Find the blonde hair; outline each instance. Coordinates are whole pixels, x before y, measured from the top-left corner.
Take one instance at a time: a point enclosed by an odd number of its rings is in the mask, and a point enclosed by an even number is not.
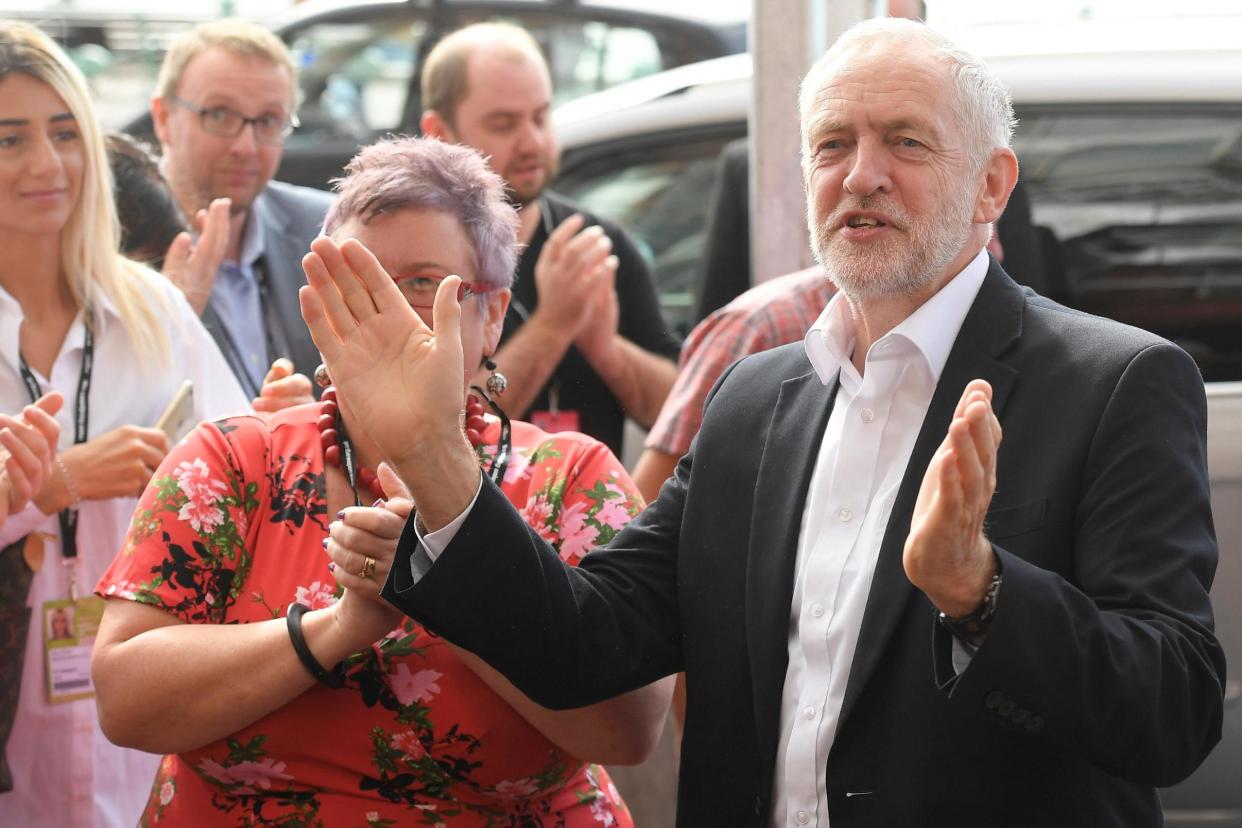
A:
[[[457,107],[468,94],[467,73],[469,58],[481,48],[492,48],[507,55],[528,57],[548,73],[547,62],[537,41],[523,28],[507,23],[484,22],[467,26],[448,35],[437,43],[429,53],[424,64],[421,81],[421,102],[424,109],[435,111],[452,127]]]
[[[0,21],[0,80],[13,73],[26,75],[49,86],[63,101],[77,123],[85,156],[79,198],[60,233],[60,265],[77,308],[86,308],[94,289],[109,297],[116,307],[124,328],[144,368],[167,365],[169,351],[167,334],[158,320],[169,313],[153,272],[119,255],[120,229],[113,197],[113,184],[102,132],[92,106],[85,78],[63,51],[37,27],[16,21]],[[93,326],[94,321],[88,313],[86,323]]]
[[[287,70],[294,96],[290,103],[291,111],[295,110],[300,102],[296,68],[289,50],[282,40],[272,32],[252,22],[236,18],[227,18],[199,24],[175,39],[166,53],[158,75],[155,94],[160,97],[175,96],[186,67],[192,59],[212,48],[220,48],[232,54],[266,60]]]

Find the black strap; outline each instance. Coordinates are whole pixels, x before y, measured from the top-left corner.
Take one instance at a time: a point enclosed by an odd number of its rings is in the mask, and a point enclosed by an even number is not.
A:
[[[485,401],[499,419],[501,426],[497,447],[497,451],[487,472],[489,478],[499,487],[503,481],[512,454],[511,422],[505,411],[493,401],[485,391],[478,386],[471,386],[471,390],[477,393],[480,398]]]
[[[89,397],[93,367],[93,335],[89,323],[90,312],[89,307],[85,314],[87,318],[81,367],[74,408],[74,445],[86,442],[88,438],[89,414]],[[68,559],[77,558],[77,539],[78,509],[68,508],[57,514],[61,532],[61,547],[63,556]],[[24,357],[19,350],[19,368],[32,403],[37,401],[43,392],[39,383]]]
[[[305,605],[294,601],[287,607],[287,628],[292,645],[303,666],[320,682],[332,688],[341,688],[344,683],[344,674],[339,664],[332,671],[328,671],[317,661],[305,640],[302,628],[302,615],[310,609]]]

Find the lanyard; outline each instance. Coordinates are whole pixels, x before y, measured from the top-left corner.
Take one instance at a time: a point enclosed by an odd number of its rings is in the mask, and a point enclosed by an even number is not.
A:
[[[74,443],[79,444],[86,442],[88,435],[89,409],[89,395],[93,365],[93,335],[88,325],[85,330],[81,370],[76,395],[74,411]],[[77,508],[66,508],[58,514],[61,532],[61,549],[67,565],[71,565],[78,553],[77,544],[77,532],[78,512]],[[33,403],[42,395],[41,387],[25,359],[19,354],[19,369]]]

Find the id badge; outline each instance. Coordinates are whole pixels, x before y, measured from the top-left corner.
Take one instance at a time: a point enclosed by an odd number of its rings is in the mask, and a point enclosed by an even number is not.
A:
[[[91,654],[106,602],[97,596],[87,596],[74,601],[68,599],[43,602],[40,618],[43,628],[46,684],[49,703],[57,703],[92,698],[94,693],[90,669]]]

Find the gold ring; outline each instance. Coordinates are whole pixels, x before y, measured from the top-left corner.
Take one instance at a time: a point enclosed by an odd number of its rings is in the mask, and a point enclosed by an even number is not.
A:
[[[364,556],[364,559],[359,577],[366,579],[370,578],[375,574],[377,564],[376,560],[368,556]]]

